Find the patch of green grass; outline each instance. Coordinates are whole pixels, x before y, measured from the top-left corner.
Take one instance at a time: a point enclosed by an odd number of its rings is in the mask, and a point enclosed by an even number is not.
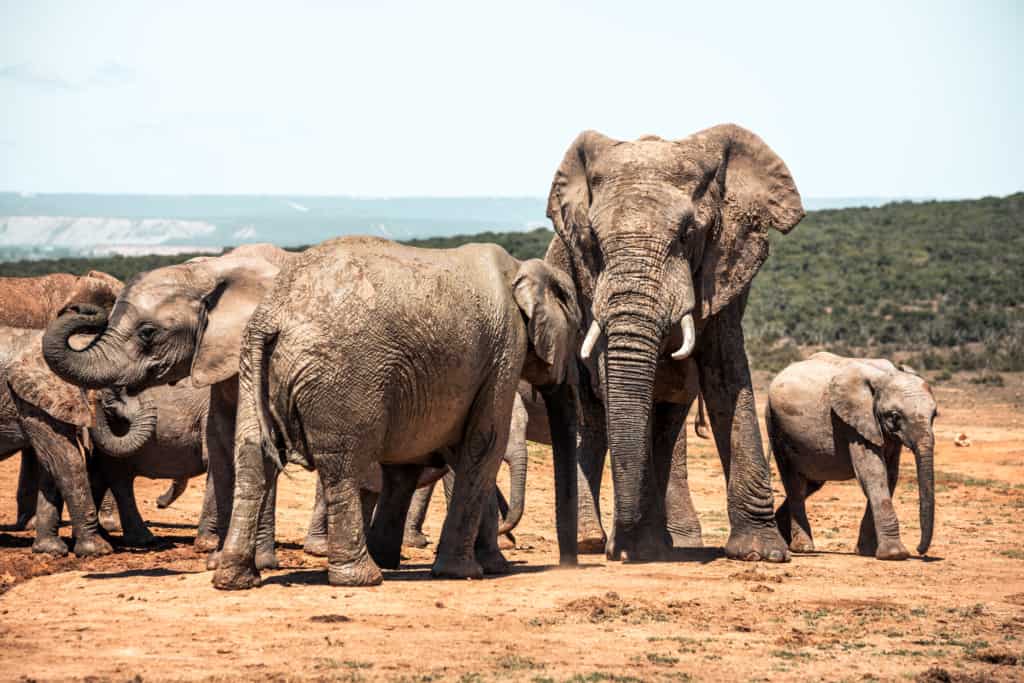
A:
[[[531,658],[516,654],[511,654],[501,657],[497,662],[497,666],[502,669],[513,671],[530,670],[536,670],[545,668],[544,664],[537,662]]]
[[[1024,550],[1017,548],[1019,549],[1011,549],[999,551],[1001,555],[1011,558],[1011,559],[1024,560]]]
[[[646,659],[648,662],[657,666],[673,666],[679,663],[679,658],[658,653],[646,653]]]
[[[786,660],[809,659],[812,657],[809,653],[797,652],[789,650],[775,650],[771,652],[772,656],[777,658]]]
[[[598,671],[585,674],[577,674],[570,678],[565,680],[564,683],[600,683],[604,682],[615,683],[642,683],[641,679],[631,676],[627,676]]]

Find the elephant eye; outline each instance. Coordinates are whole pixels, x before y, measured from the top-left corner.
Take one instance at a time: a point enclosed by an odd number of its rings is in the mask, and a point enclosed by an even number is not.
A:
[[[901,417],[899,413],[895,411],[890,411],[887,416],[891,425],[893,429],[899,429],[901,425]]]
[[[150,325],[143,325],[138,328],[137,335],[143,344],[148,345],[151,343],[157,331],[157,327]]]

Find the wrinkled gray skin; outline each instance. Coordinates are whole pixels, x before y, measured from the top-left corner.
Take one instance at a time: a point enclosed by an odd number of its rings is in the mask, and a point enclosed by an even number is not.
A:
[[[918,554],[926,553],[932,538],[934,518],[934,439],[933,422],[937,412],[936,402],[925,380],[912,372],[899,369],[887,360],[843,358],[829,353],[818,353],[807,360],[790,365],[771,382],[766,420],[771,446],[788,497],[776,513],[778,525],[793,552],[813,552],[814,546],[804,501],[827,481],[857,479],[869,501],[858,532],[857,553],[885,560],[903,560],[909,556],[899,536],[899,525],[891,499],[898,479],[900,453],[904,445],[914,453],[917,466],[921,532]]]
[[[72,522],[75,554],[80,556],[103,555],[111,552],[111,547],[101,534],[87,468],[85,430],[89,423],[89,410],[86,398],[80,390],[58,379],[45,365],[37,350],[41,345],[42,331],[0,327],[0,460],[21,450],[24,464],[38,462],[38,482],[19,486],[19,493],[37,494],[34,552],[65,555],[69,549],[57,533],[62,507],[66,501]]]
[[[496,503],[501,517],[499,527],[499,546],[515,547],[515,541],[511,533],[521,520],[525,505],[526,478],[528,459],[526,440],[528,417],[522,394],[525,386],[527,392],[532,393],[529,384],[520,382],[518,391],[514,399],[508,442],[503,458],[510,470],[510,502],[506,502],[499,489],[495,488]],[[430,543],[422,529],[436,480],[424,485],[420,485],[414,495],[404,524],[402,545],[413,547],[425,547]],[[450,473],[444,475],[444,486],[446,501],[450,503],[455,478]]]
[[[43,329],[67,306],[74,303],[88,303],[109,309],[121,288],[121,282],[104,272],[90,271],[83,276],[61,273],[38,277],[0,277],[0,327]],[[20,454],[22,459],[17,498],[17,519],[12,529],[19,530],[33,527],[38,489],[38,464],[31,448]]]
[[[250,245],[218,257],[206,257],[144,273],[133,279],[119,296],[108,319],[102,310],[82,306],[50,325],[43,340],[43,354],[52,371],[69,382],[87,388],[124,387],[133,392],[155,386],[174,383],[189,377],[194,388],[209,388],[209,412],[204,439],[216,501],[217,531],[222,544],[231,508],[234,483],[233,439],[237,406],[238,357],[242,332],[253,310],[270,287],[282,263],[292,255],[272,245]],[[273,492],[260,531],[259,565],[274,567]],[[70,337],[82,331],[97,335],[92,344],[78,352],[67,344]],[[207,566],[216,566],[218,553],[212,552]]]
[[[667,526],[666,495],[672,466],[685,462],[675,448],[691,398],[685,390],[692,367],[696,371],[727,481],[728,508],[731,530],[725,550],[730,559],[788,561],[790,553],[775,524],[769,467],[762,448],[741,323],[750,284],[768,253],[768,230],[790,231],[805,215],[799,193],[783,161],[756,135],[736,125],[721,125],[673,142],[649,135],[632,142],[616,141],[592,130],[584,132],[571,145],[557,171],[549,194],[548,213],[557,232],[545,260],[573,276],[584,315],[582,352],[588,378],[581,378],[579,424],[551,424],[555,450],[570,448],[579,435],[580,461],[592,485],[601,469],[606,445],[610,452],[615,501],[614,526],[605,551],[610,559],[644,560],[665,558],[671,539]],[[561,555],[575,557],[576,538],[560,528]]]
[[[209,389],[195,389],[185,382],[172,386],[155,386],[133,396],[124,390],[104,390],[98,393],[97,425],[90,430],[96,449],[89,466],[95,482],[110,489],[117,504],[125,541],[129,545],[147,545],[155,541],[138,510],[134,494],[134,481],[136,477],[182,481],[207,473],[207,456],[204,443],[209,406]],[[216,548],[214,488],[208,480],[195,543],[199,550]]]
[[[367,546],[383,550],[386,559],[400,552],[402,522],[423,467],[436,465],[438,452],[455,472],[455,487],[431,572],[439,577],[470,578],[509,570],[497,544],[497,512],[492,506],[496,475],[507,441],[514,395],[520,376],[538,385],[565,385],[571,362],[578,313],[568,278],[538,261],[518,262],[496,245],[469,245],[449,250],[416,249],[373,237],[331,239],[288,262],[249,322],[240,359],[239,410],[235,447],[237,474],[231,525],[213,584],[220,589],[244,589],[260,584],[254,559],[258,520],[269,482],[281,466],[281,455],[319,471],[328,509],[328,581],[334,585],[378,585],[383,577]],[[384,464],[380,506],[366,540],[359,491],[361,478],[374,461]],[[398,549],[374,542],[381,531],[397,528]],[[556,464],[556,479],[564,474],[570,461]]]

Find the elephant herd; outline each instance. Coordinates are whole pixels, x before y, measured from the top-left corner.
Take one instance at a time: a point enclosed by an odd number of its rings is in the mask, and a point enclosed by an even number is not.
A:
[[[135,476],[175,480],[162,502],[171,502],[191,477],[207,473],[207,486],[196,538],[219,589],[258,586],[262,569],[275,567],[275,496],[278,474],[291,463],[318,472],[306,551],[328,557],[328,582],[338,586],[373,585],[399,563],[402,544],[425,544],[420,527],[434,481],[447,475],[448,506],[431,573],[438,577],[469,578],[509,571],[498,540],[521,520],[525,498],[527,438],[551,443],[555,483],[554,509],[561,565],[573,565],[579,552],[604,551],[610,560],[665,560],[671,548],[701,545],[701,530],[687,484],[685,419],[695,399],[705,406],[726,479],[730,533],[724,552],[733,559],[780,562],[814,547],[803,501],[827,480],[858,478],[868,499],[857,550],[884,559],[905,559],[891,498],[903,444],[917,456],[924,553],[933,532],[933,396],[921,377],[885,361],[846,359],[821,353],[782,372],[769,389],[768,430],[787,498],[776,511],[760,435],[741,322],[751,282],[769,253],[769,229],[788,233],[805,215],[799,194],[784,162],[756,135],[736,125],[719,125],[674,142],[649,135],[627,143],[587,130],[571,144],[555,174],[546,209],[556,231],[544,259],[517,260],[495,244],[428,250],[370,237],[338,237],[295,254],[270,245],[252,245],[140,274],[124,285],[105,274],[0,280],[4,327],[0,337],[0,458],[22,452],[18,525],[35,515],[35,551],[68,552],[55,530],[67,502],[78,555],[110,552],[95,510],[108,489],[117,505],[126,543],[146,545],[152,538],[134,502]],[[598,502],[607,452],[614,489],[613,523],[606,534]],[[495,484],[503,458],[513,476],[507,504]]]

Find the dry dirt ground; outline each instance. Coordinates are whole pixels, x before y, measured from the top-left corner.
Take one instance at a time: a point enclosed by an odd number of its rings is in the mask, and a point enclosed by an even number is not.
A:
[[[0,679],[219,679],[453,681],[518,680],[546,681],[747,680],[1024,680],[1024,377],[1007,375],[1004,388],[981,387],[961,381],[939,385],[937,528],[929,558],[888,564],[851,554],[865,501],[855,482],[827,485],[808,505],[819,552],[780,566],[743,564],[725,559],[720,549],[728,533],[722,474],[712,443],[691,438],[693,488],[708,547],[667,563],[624,565],[585,555],[578,570],[558,570],[553,520],[550,454],[546,447],[532,445],[528,511],[518,533],[519,548],[507,553],[515,568],[511,575],[479,581],[442,581],[429,578],[432,550],[407,551],[408,561],[379,587],[353,590],[327,586],[323,560],[305,556],[300,547],[312,499],[312,476],[299,470],[282,479],[278,523],[282,570],[265,574],[264,587],[239,594],[214,591],[201,558],[190,548],[203,485],[197,480],[172,510],[157,510],[153,502],[165,482],[140,481],[138,491],[144,514],[166,544],[154,552],[123,552],[96,560],[49,559],[31,554],[29,533],[0,533]],[[914,462],[905,452],[896,503],[907,547],[916,547],[918,531]],[[0,463],[0,490],[13,493],[18,459]],[[427,532],[436,538],[443,512],[443,496],[435,497]],[[14,520],[13,494],[0,499],[0,522]],[[971,437],[971,447],[953,446],[960,431]]]

